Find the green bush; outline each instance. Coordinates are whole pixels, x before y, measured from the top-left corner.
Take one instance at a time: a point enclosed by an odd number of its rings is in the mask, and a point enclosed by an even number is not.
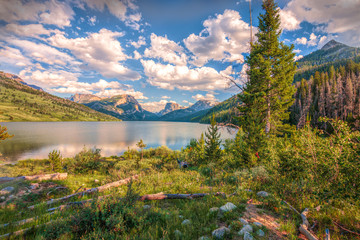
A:
[[[86,173],[90,171],[99,170],[101,154],[100,155],[101,149],[93,148],[87,149],[89,148],[84,147],[82,151],[75,155],[75,156],[73,160],[69,162],[70,168],[76,173]]]
[[[48,157],[52,171],[60,171],[62,168],[62,157],[60,151],[54,150],[48,154]]]

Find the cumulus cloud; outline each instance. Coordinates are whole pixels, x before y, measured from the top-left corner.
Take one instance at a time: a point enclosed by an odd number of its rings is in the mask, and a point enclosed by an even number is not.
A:
[[[295,43],[305,45],[307,44],[307,38],[303,37],[299,38],[298,37],[295,41]]]
[[[299,44],[311,46],[317,46],[315,45],[320,44],[328,38],[325,36],[321,36],[323,37],[319,38],[320,35],[318,36],[313,33],[311,33],[308,40],[306,37],[297,38],[295,41],[296,44]]]
[[[157,34],[152,33],[150,38],[151,40],[151,47],[146,49],[145,48],[144,55],[145,57],[162,59],[166,62],[172,63],[178,65],[186,65],[186,61],[187,57],[185,53],[183,53],[183,48],[173,41],[168,39],[166,35],[165,36],[165,37],[155,35]]]
[[[212,102],[216,102],[217,101],[216,97],[212,94],[211,93],[207,93],[205,96],[201,94],[197,94],[191,97],[193,98],[193,99],[197,101],[202,100],[207,100]]]
[[[97,33],[90,33],[87,37],[70,39],[65,37],[64,33],[58,33],[50,37],[49,41],[52,45],[60,48],[69,49],[78,59],[82,60],[84,64],[90,68],[95,70],[102,74],[105,77],[112,78],[116,78],[120,80],[137,80],[141,78],[140,74],[124,66],[121,62],[129,58],[123,51],[120,42],[115,38],[123,36],[123,32],[113,32],[106,29],[102,29]]]
[[[160,98],[165,99],[170,99],[172,97],[167,96],[163,96]]]
[[[204,67],[191,69],[186,66],[176,66],[169,64],[164,65],[160,63],[156,63],[152,60],[140,60],[144,68],[144,72],[148,79],[147,81],[152,85],[165,89],[172,90],[176,88],[178,89],[191,91],[194,90],[202,90],[207,91],[222,90],[226,88],[226,80],[224,79],[223,72],[219,72],[212,68],[208,67]]]
[[[141,46],[146,45],[145,37],[143,36],[139,36],[138,42],[137,40],[136,42],[134,41],[130,42],[131,44],[132,45],[136,48],[140,48]]]
[[[297,22],[301,22],[305,21],[320,26],[323,30],[323,31],[329,34],[340,34],[338,39],[348,44],[359,45],[360,29],[360,16],[359,12],[360,6],[360,1],[356,1],[320,0],[315,1],[311,0],[291,0],[282,11],[289,12],[296,18]],[[294,30],[293,28],[288,30]]]
[[[142,103],[141,106],[146,110],[152,112],[158,112],[162,110],[168,102],[176,103],[175,101],[159,100],[161,101],[157,101]]]
[[[21,25],[13,23],[9,24],[7,24],[4,29],[6,33],[10,34],[14,34],[21,37],[31,37],[36,38],[40,36],[41,35],[50,35],[55,30],[49,30],[44,28],[42,24],[35,24]]]
[[[232,10],[225,10],[223,14],[219,14],[214,18],[210,18],[204,21],[203,25],[205,28],[201,31],[199,35],[192,34],[184,40],[185,45],[194,55],[192,63],[197,66],[202,66],[210,60],[223,61],[236,61],[241,63],[245,60],[242,54],[249,51],[248,44],[250,36],[250,25],[242,20],[239,12]]]
[[[31,60],[24,56],[23,55],[19,49],[6,46],[4,48],[0,48],[0,62],[1,62],[18,66],[22,67],[25,66],[31,65]]]
[[[294,61],[296,61],[304,57],[302,56],[304,55],[298,55],[294,57]]]
[[[132,53],[134,53],[134,57],[132,57],[136,60],[142,59],[140,58],[142,57],[141,54],[137,51],[136,50]]]
[[[300,22],[296,17],[292,11],[281,10],[281,8],[279,12],[281,24],[281,28],[285,30],[295,30],[300,29]]]
[[[6,0],[1,0],[0,16],[0,20],[10,23],[21,21],[36,21],[44,24],[55,25],[62,28],[66,26],[70,26],[71,21],[73,18],[74,13],[72,9],[67,2],[62,2],[55,0],[51,0],[43,2],[32,0],[27,1],[15,0],[8,1]]]

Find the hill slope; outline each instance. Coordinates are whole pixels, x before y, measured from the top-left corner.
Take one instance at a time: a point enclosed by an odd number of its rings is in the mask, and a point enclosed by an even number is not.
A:
[[[147,111],[142,108],[135,98],[129,95],[119,95],[110,98],[102,99],[98,101],[94,101],[84,104],[87,106],[98,111],[115,117],[119,119],[126,120],[156,120],[158,117],[153,113]]]
[[[37,90],[33,87],[28,86],[13,78],[9,78],[8,74],[0,72],[0,122],[13,121],[116,121],[116,118],[98,112],[85,106],[50,94],[40,90]]]

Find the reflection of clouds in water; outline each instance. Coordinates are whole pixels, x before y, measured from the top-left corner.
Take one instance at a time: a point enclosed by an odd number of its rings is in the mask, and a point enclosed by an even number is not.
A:
[[[198,139],[202,133],[206,131],[207,125],[195,123],[169,122],[51,122],[37,123],[25,122],[23,123],[7,123],[8,130],[16,136],[8,141],[1,142],[0,151],[4,153],[4,157],[8,157],[13,161],[31,158],[36,159],[47,158],[50,151],[59,149],[63,157],[72,157],[83,149],[84,145],[89,148],[96,147],[101,149],[102,156],[120,155],[129,148],[136,148],[136,143],[142,138],[148,148],[153,147],[153,148],[164,145],[175,150],[179,150],[187,145],[193,137]],[[228,133],[225,129],[221,129],[222,139],[232,138],[235,136]]]

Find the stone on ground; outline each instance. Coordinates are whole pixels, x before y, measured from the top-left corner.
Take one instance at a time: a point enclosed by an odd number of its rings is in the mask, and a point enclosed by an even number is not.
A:
[[[151,205],[144,205],[143,208],[145,210],[147,210],[151,208]]]
[[[263,226],[260,222],[253,222],[254,225],[260,228]]]
[[[230,229],[229,229],[226,227],[220,227],[222,228],[215,229],[212,233],[213,238],[216,239],[223,239],[225,236],[226,235],[230,233]]]
[[[208,210],[210,211],[208,212],[212,213],[216,212],[220,209],[218,207],[214,207]]]
[[[240,235],[245,235],[246,232],[253,232],[253,229],[251,225],[248,224],[244,226],[238,233]]]
[[[267,197],[270,195],[265,191],[260,191],[256,194],[260,197]]]
[[[240,218],[239,221],[244,225],[248,224],[248,221],[246,219],[242,218]]]
[[[188,219],[184,219],[186,220],[183,220],[182,225],[190,225],[191,223],[192,222]]]
[[[253,240],[253,237],[249,232],[245,232],[243,239],[246,240]]]
[[[257,235],[261,237],[265,236],[264,230],[263,232],[260,228],[256,233],[257,233]]]
[[[227,203],[223,206],[220,207],[220,211],[224,212],[228,212],[233,210],[237,208],[236,205],[232,204],[234,203],[229,202]]]
[[[0,195],[10,194],[10,193],[14,191],[14,187],[9,186],[4,188],[0,191]]]

